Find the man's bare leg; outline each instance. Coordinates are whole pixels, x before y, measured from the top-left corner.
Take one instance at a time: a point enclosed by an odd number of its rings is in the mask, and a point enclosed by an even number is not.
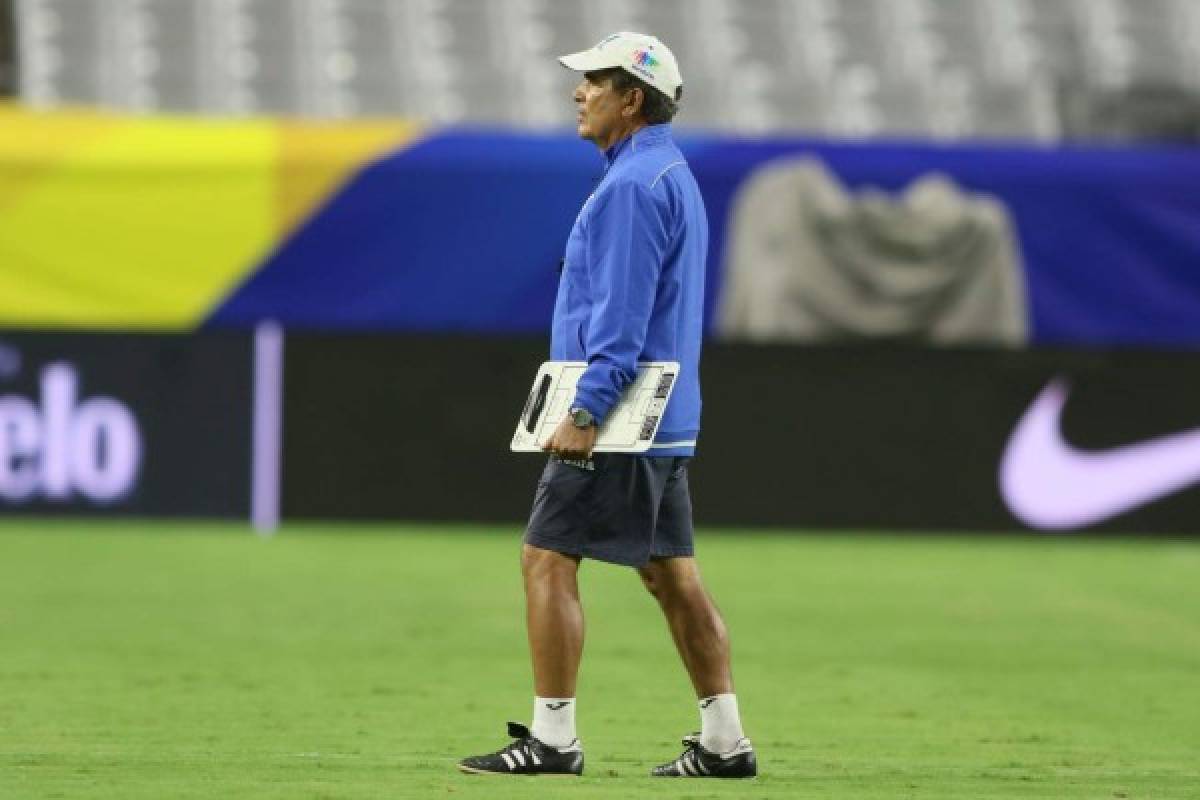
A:
[[[720,612],[704,587],[695,558],[672,558],[652,561],[639,572],[645,586],[656,599],[662,609],[677,649],[699,699],[733,692],[728,634]]]
[[[566,747],[575,743],[576,684],[584,640],[584,619],[578,591],[577,576],[580,559],[526,544],[522,552],[522,564],[526,601],[527,630],[534,676],[535,692],[532,726],[533,737],[553,747]]]
[[[676,646],[700,702],[701,728],[700,744],[711,753],[739,753],[726,761],[741,776],[754,774],[753,752],[745,753],[749,746],[742,729],[732,680],[729,637],[721,614],[703,585],[695,558],[681,557],[653,561],[639,572],[646,587],[657,600],[664,614]],[[663,765],[656,774],[669,774],[682,770],[687,773],[683,758],[673,764]]]
[[[579,559],[526,544],[522,552],[522,569],[526,601],[527,632],[532,660],[536,695],[543,697],[574,697],[584,638],[584,620],[577,582]]]
[[[473,774],[547,774],[577,776],[583,773],[584,755],[575,734],[575,689],[583,642],[584,624],[577,584],[578,559],[526,544],[522,549],[521,562],[526,597],[527,629],[534,672],[535,694],[532,726],[509,722],[508,733],[514,741],[496,752],[462,759],[457,766],[461,771]]]

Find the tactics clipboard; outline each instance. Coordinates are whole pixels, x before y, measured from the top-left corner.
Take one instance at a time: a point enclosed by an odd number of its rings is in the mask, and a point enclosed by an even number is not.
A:
[[[649,362],[639,364],[638,376],[633,384],[627,388],[618,404],[609,414],[599,431],[593,452],[642,453],[648,451],[655,437],[680,370],[680,362]],[[549,361],[540,367],[520,418],[511,445],[512,452],[542,452],[542,447],[566,415],[574,398],[576,383],[587,368],[586,362]]]

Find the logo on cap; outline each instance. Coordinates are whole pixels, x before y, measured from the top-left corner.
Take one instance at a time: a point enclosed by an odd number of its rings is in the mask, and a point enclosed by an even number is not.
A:
[[[636,64],[643,67],[649,68],[658,67],[660,63],[648,50],[640,49],[634,52],[633,57]]]

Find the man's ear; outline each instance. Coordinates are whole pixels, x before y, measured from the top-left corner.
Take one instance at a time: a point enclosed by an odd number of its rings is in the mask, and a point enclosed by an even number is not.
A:
[[[627,102],[625,106],[622,110],[622,114],[627,117],[631,117],[640,112],[645,100],[645,95],[643,90],[635,87],[629,90],[629,94]]]

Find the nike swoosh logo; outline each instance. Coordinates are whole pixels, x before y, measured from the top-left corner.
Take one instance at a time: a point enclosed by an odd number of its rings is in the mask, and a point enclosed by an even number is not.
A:
[[[548,709],[554,711],[560,710],[569,705],[570,701],[563,701],[555,703],[547,703],[545,704]]]
[[[1153,502],[1200,482],[1200,428],[1095,453],[1076,449],[1064,440],[1061,429],[1061,416],[1070,391],[1066,380],[1056,378],[1043,390],[1017,424],[1002,459],[999,479],[1002,496],[1013,514],[1034,529],[1065,530],[1093,525]]]

